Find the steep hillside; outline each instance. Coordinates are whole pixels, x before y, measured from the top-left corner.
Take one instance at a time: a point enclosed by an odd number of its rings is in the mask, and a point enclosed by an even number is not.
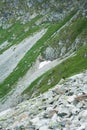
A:
[[[84,71],[84,72],[78,75],[73,76],[65,80],[64,83],[60,85],[58,84],[47,92],[35,98],[33,98],[24,102],[13,108],[10,108],[0,113],[0,129],[5,130],[9,129],[10,130],[87,130],[87,87],[87,71]]]
[[[0,3],[0,111],[4,110],[10,107],[12,107],[23,101],[32,97],[35,97],[55,86],[61,79],[65,79],[68,77],[81,72],[87,69],[87,12],[86,7],[87,9],[87,4],[86,0],[83,1],[79,0],[74,1],[74,0],[68,1],[70,0],[21,0],[2,0]]]

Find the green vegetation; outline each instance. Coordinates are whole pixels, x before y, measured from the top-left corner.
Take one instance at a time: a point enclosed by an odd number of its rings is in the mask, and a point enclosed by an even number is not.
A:
[[[72,44],[79,34],[86,28],[87,28],[87,18],[80,16],[70,24],[70,26],[64,28],[60,33],[59,38],[62,34],[61,40],[66,41],[68,38],[69,42],[66,44],[68,48],[70,45],[71,44]],[[66,32],[68,33],[64,33],[64,31]],[[63,34],[65,35],[62,35]]]
[[[31,84],[22,94],[29,94],[27,95],[31,96],[33,92],[37,92],[36,95],[40,95],[39,94],[44,92],[48,90],[50,88],[56,85],[61,79],[61,78],[65,77],[66,78],[73,75],[81,72],[87,69],[87,45],[85,46],[80,48],[80,49],[75,56],[72,57],[63,62],[54,68],[50,70],[37,79],[33,82]],[[50,80],[50,84],[49,82]]]
[[[0,50],[0,54],[13,45],[16,44],[20,43],[21,41],[32,34],[37,31],[41,28],[41,26],[37,26],[36,27],[35,22],[41,18],[43,16],[36,16],[36,17],[32,19],[32,20],[25,24],[21,24],[20,21],[15,22],[15,24],[14,24],[10,27],[8,29],[4,29],[0,28],[0,44],[1,44],[7,40],[9,42],[8,47],[7,45],[4,49]]]
[[[73,11],[66,17],[60,22],[56,23],[58,22],[54,23],[50,23],[48,26],[48,29],[45,35],[32,47],[24,57],[19,63],[12,73],[5,79],[3,83],[0,84],[0,97],[2,97],[6,95],[12,88],[15,83],[16,85],[16,83],[20,77],[24,76],[24,75],[29,69],[35,61],[38,56],[41,52],[41,50],[46,42],[48,40],[49,40],[52,35],[62,27],[65,23],[71,19],[76,12],[74,11]]]
[[[74,20],[70,23],[68,24],[70,25],[66,26],[63,28],[61,30],[58,34],[57,32],[55,36],[50,38],[51,39],[47,42],[46,46],[43,47],[43,49],[44,51],[46,47],[50,45],[54,48],[59,48],[59,44],[58,46],[59,41],[63,41],[62,42],[66,48],[66,53],[68,50],[68,49],[72,44],[75,40],[83,31],[84,30],[87,28],[87,18],[83,17],[79,15],[78,14],[78,18]]]

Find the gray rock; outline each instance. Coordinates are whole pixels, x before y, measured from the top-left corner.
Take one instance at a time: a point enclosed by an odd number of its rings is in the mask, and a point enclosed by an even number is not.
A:
[[[45,52],[45,56],[46,60],[53,60],[55,57],[55,50],[51,47],[47,47]]]

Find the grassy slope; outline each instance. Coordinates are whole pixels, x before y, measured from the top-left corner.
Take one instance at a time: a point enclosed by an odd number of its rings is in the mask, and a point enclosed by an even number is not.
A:
[[[4,48],[5,49],[0,50],[0,55],[2,53],[7,49],[13,45],[16,44],[20,43],[21,41],[33,33],[40,29],[40,28],[41,27],[37,26],[34,25],[36,21],[40,19],[42,16],[38,16],[32,19],[32,20],[25,24],[24,25],[19,22],[21,21],[18,21],[14,24],[8,29],[4,29],[0,28],[0,44],[3,44],[4,41],[5,43],[6,39],[9,43],[9,45]],[[12,40],[13,35],[17,38],[13,39]],[[26,32],[23,31],[25,30],[28,29],[28,31]]]
[[[81,72],[85,70],[86,68],[87,70],[87,45],[83,47],[81,47],[81,48],[77,53],[77,55],[68,59],[59,65],[52,69],[47,72],[40,77],[31,84],[23,93],[24,94],[32,95],[34,91],[35,92],[36,90],[37,94],[35,95],[39,95],[39,94],[44,92],[48,90],[50,88],[56,85],[61,79],[61,78],[65,77],[66,78],[73,75]],[[50,84],[48,84],[49,80],[52,81]],[[86,58],[85,56],[86,53]]]
[[[72,18],[75,13],[76,12],[71,12],[65,19],[58,23],[53,23],[49,24],[47,33],[34,45],[31,49],[24,57],[19,63],[18,65],[10,75],[6,78],[4,82],[0,84],[0,97],[2,97],[6,95],[12,88],[12,84],[13,86],[18,80],[18,79],[24,75],[32,65],[34,61],[35,61],[37,57],[40,53],[41,49],[44,45],[45,42],[61,27],[68,21]],[[26,63],[25,65],[25,61],[27,61]],[[32,54],[32,58],[31,56]]]
[[[66,51],[68,51],[68,49],[72,44],[81,32],[86,28],[87,28],[87,18],[80,16],[82,15],[79,16],[78,14],[78,18],[72,21],[69,25],[64,27],[60,32],[50,39],[46,45],[45,47],[44,45],[42,52],[46,49],[47,45],[49,46],[50,45],[54,48],[58,48],[59,46],[58,44],[60,40],[61,41],[63,42],[63,46],[67,47],[66,48]]]

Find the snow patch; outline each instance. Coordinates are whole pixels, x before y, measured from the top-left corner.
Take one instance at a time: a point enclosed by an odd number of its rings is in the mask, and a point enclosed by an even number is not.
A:
[[[44,61],[39,64],[39,69],[40,69],[51,62],[52,61]]]

